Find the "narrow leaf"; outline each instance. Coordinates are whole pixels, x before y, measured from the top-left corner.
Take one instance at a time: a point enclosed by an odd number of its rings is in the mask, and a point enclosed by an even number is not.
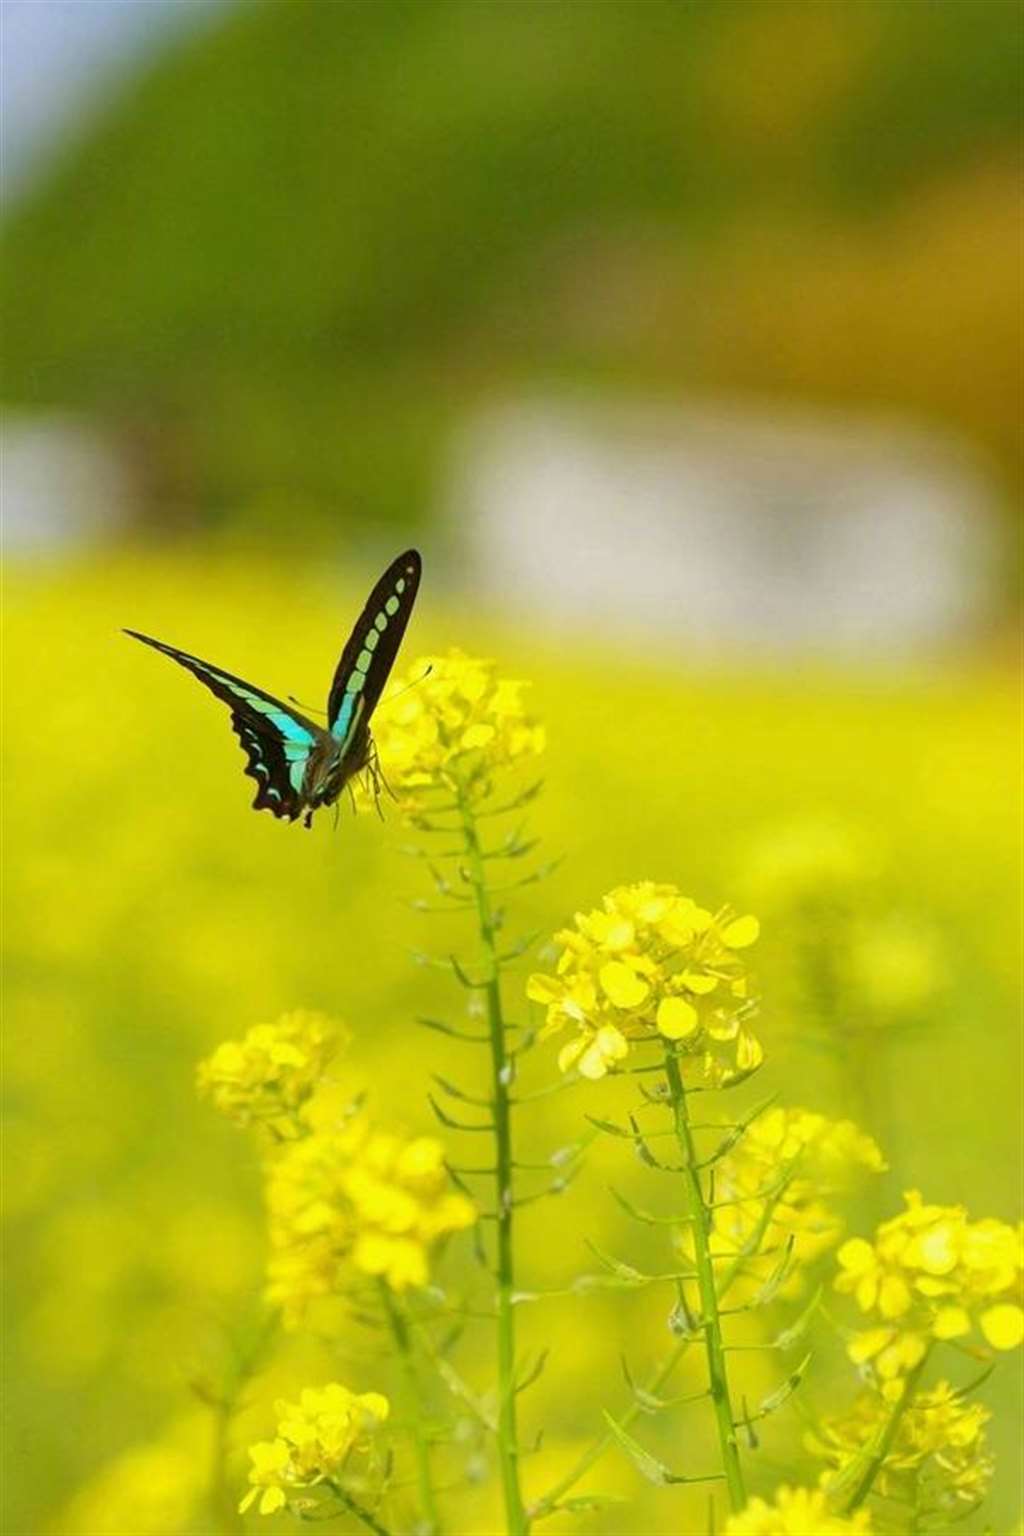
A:
[[[665,1486],[721,1480],[723,1474],[717,1473],[700,1476],[689,1476],[674,1473],[662,1462],[634,1440],[610,1414],[605,1412],[603,1416],[613,1436],[644,1477],[656,1486]]]
[[[790,1327],[777,1334],[773,1342],[773,1347],[782,1350],[787,1350],[793,1347],[803,1336],[820,1304],[823,1289],[819,1286],[804,1309]]]
[[[598,1130],[608,1135],[628,1139],[632,1139],[630,1132],[616,1125],[612,1122],[586,1113],[583,1117]]]
[[[759,1405],[758,1416],[766,1416],[777,1410],[792,1394],[800,1384],[807,1370],[812,1356],[810,1351],[795,1369],[777,1389],[765,1397]]]

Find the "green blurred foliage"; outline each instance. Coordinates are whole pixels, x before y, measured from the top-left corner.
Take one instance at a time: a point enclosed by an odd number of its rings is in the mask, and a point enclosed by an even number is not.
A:
[[[495,5],[469,0],[284,0],[238,5],[134,81],[7,216],[0,293],[5,340],[3,396],[22,405],[77,403],[107,418],[133,447],[152,514],[278,523],[282,491],[303,498],[308,538],[355,519],[405,521],[425,515],[447,429],[468,405],[491,391],[554,380],[577,387],[735,390],[912,412],[969,434],[1012,481],[1017,473],[1020,321],[1016,192],[1020,98],[1020,8],[1001,0],[906,5],[902,0],[690,0],[519,0]]]
[[[379,1117],[425,1131],[428,1074],[469,1075],[460,1045],[412,1026],[415,1015],[452,1016],[452,983],[412,963],[411,947],[447,952],[469,940],[458,919],[412,912],[405,900],[427,894],[396,817],[320,818],[312,834],[251,813],[241,757],[221,709],[185,676],[116,633],[129,622],[311,703],[325,691],[345,620],[362,594],[335,588],[321,567],[293,571],[285,616],[273,565],[128,556],[59,571],[12,572],[7,583],[7,1170],[9,1293],[7,1530],[89,1535],[211,1530],[202,1504],[215,1426],[197,1407],[190,1384],[218,1378],[228,1339],[255,1315],[262,1267],[258,1145],[194,1098],[194,1062],[220,1041],[297,1005],[322,1009],[350,1023],[356,1040],[337,1072],[344,1090],[368,1087]],[[643,877],[673,881],[702,901],[752,904],[764,923],[758,953],[767,1064],[748,1093],[861,1117],[892,1165],[849,1218],[854,1229],[896,1209],[904,1187],[1009,1220],[1017,1207],[1020,828],[1011,792],[1019,776],[1014,679],[992,669],[896,679],[687,677],[602,654],[557,653],[425,599],[411,629],[406,656],[456,642],[534,680],[534,706],[549,725],[548,786],[530,819],[547,853],[568,856],[548,884],[523,889],[510,928],[550,932],[617,883]],[[522,1309],[523,1350],[554,1343],[552,1365],[523,1403],[528,1434],[546,1426],[545,1450],[525,1463],[528,1489],[547,1486],[623,1399],[619,1351],[641,1372],[665,1351],[667,1302],[640,1297],[573,1297]],[[632,1225],[607,1193],[611,1182],[649,1206],[649,1175],[614,1142],[600,1140],[564,1202],[523,1209],[520,1284],[553,1288],[592,1266],[584,1237],[633,1263],[661,1268],[660,1235]],[[338,1376],[376,1386],[380,1358],[355,1330],[336,1341],[300,1333],[252,1385],[231,1436],[231,1499],[244,1483],[244,1445],[268,1432],[274,1397]],[[583,1111],[620,1117],[629,1089],[612,1080],[543,1100],[519,1117],[523,1154],[538,1157],[580,1133]],[[586,1484],[624,1497],[636,1530],[674,1532],[705,1515],[688,1490],[651,1490],[613,1453]],[[1017,1519],[1014,1367],[1007,1362],[989,1386],[999,1470],[990,1518],[1000,1532]],[[643,1440],[673,1465],[700,1466],[714,1454],[700,1415],[643,1421]],[[787,1409],[750,1460],[755,1489],[793,1475],[801,1421]],[[819,1347],[804,1401],[833,1411],[853,1395],[853,1373],[834,1347]],[[476,1327],[460,1345],[459,1369],[482,1389],[491,1379],[491,1339]],[[459,1504],[459,1531],[495,1530],[493,1483]],[[739,1386],[754,1399],[777,1381],[776,1361],[736,1355]],[[531,1058],[535,1083],[554,1079],[557,1041]],[[622,1532],[621,1508],[586,1518],[591,1532]],[[678,1390],[700,1388],[699,1366],[686,1364]],[[509,1016],[523,1019],[528,1004],[510,989]]]

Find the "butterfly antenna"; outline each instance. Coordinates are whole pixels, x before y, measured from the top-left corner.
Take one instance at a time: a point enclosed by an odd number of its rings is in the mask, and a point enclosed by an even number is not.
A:
[[[307,711],[324,716],[326,719],[326,711],[314,706],[308,705],[291,694],[287,695],[288,701]]]
[[[380,709],[385,707],[424,682],[433,670],[432,664],[428,664],[421,675],[381,702]]]

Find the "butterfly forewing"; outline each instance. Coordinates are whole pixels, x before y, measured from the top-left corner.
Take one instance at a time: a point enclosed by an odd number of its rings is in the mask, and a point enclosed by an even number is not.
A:
[[[413,607],[421,576],[421,561],[418,551],[410,549],[394,560],[376,584],[344,648],[335,672],[328,703],[328,720],[331,733],[337,741],[345,742],[357,722],[368,724],[394,663]]]
[[[302,782],[310,752],[324,734],[318,726],[265,691],[201,659],[138,632],[127,629],[128,634],[159,651],[187,669],[231,710],[232,726],[247,756],[246,772],[259,786],[252,806],[257,809],[267,808],[279,818],[294,820],[303,812]]]

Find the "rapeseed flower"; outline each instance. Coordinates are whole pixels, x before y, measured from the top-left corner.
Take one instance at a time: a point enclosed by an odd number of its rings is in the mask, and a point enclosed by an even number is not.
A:
[[[332,1488],[353,1454],[373,1457],[375,1436],[389,1417],[390,1407],[387,1397],[375,1392],[356,1394],[336,1382],[320,1388],[303,1390],[296,1405],[279,1399],[275,1406],[278,1421],[275,1439],[250,1445],[250,1488],[238,1507],[242,1513],[257,1501],[260,1514],[271,1514],[285,1507],[294,1494],[324,1484]]]
[[[972,1508],[986,1496],[995,1464],[987,1451],[985,1427],[992,1414],[981,1403],[969,1401],[944,1380],[933,1388],[916,1394],[900,1413],[896,1429],[877,1476],[876,1488],[884,1497],[913,1505],[919,1516],[962,1513],[964,1504]],[[882,1391],[864,1393],[846,1415],[828,1418],[804,1438],[807,1449],[827,1462],[835,1477],[862,1462],[866,1448],[876,1445],[901,1398],[902,1381],[888,1381]]]
[[[972,1221],[963,1207],[926,1204],[917,1190],[906,1193],[907,1210],[879,1226],[873,1243],[861,1238],[850,1239],[839,1248],[836,1290],[853,1294],[862,1313],[873,1315],[874,1326],[854,1336],[848,1351],[855,1363],[870,1362],[882,1379],[894,1379],[921,1361],[930,1341],[966,1338],[977,1329],[991,1349],[1013,1350],[1024,1339],[1024,1248],[1021,1230],[994,1219]]]
[[[282,1311],[289,1327],[299,1323],[308,1305],[318,1298],[338,1293],[356,1275],[382,1278],[394,1292],[424,1286],[430,1279],[430,1252],[446,1235],[473,1225],[478,1211],[466,1196],[450,1188],[442,1144],[431,1136],[408,1139],[375,1128],[366,1116],[357,1114],[333,1129],[321,1130],[286,1146],[268,1163],[266,1183],[270,1249],[267,1296]]]
[[[751,1499],[744,1510],[731,1516],[726,1522],[724,1536],[866,1536],[872,1529],[869,1512],[863,1510],[846,1517],[830,1512],[823,1491],[799,1488],[793,1489],[784,1485],[778,1489],[773,1504],[759,1498]]]
[[[273,1024],[260,1024],[249,1030],[241,1041],[224,1041],[197,1069],[198,1092],[208,1098],[221,1113],[241,1124],[292,1121],[316,1089],[326,1066],[339,1049],[344,1034],[340,1027],[319,1013],[300,1010],[284,1014]]]
[[[494,661],[468,656],[454,648],[445,655],[420,656],[390,684],[374,722],[374,733],[381,766],[388,783],[407,800],[419,789],[458,782],[465,787],[481,784],[494,772],[544,751],[545,730],[528,712],[524,698],[526,682],[499,677]]]
[[[740,953],[756,941],[760,927],[753,916],[736,916],[728,907],[714,914],[683,895],[672,885],[646,881],[612,890],[598,909],[575,915],[574,927],[560,931],[554,941],[562,948],[555,974],[534,974],[527,983],[527,997],[547,1007],[542,1037],[572,1026],[577,1032],[558,1054],[561,1070],[575,1069],[584,1077],[597,1080],[626,1059],[633,1045],[647,1040],[673,1044],[679,1052],[691,1058],[708,1084],[718,1086],[751,1072],[763,1058],[762,1046],[743,1021],[750,1008],[750,977]]]
[[[830,1197],[847,1191],[857,1172],[883,1172],[887,1166],[878,1145],[851,1121],[831,1121],[821,1114],[797,1107],[771,1107],[751,1121],[739,1143],[716,1164],[716,1198],[709,1240],[712,1253],[723,1257],[745,1255],[745,1286],[754,1289],[776,1266],[778,1254],[791,1241],[796,1268],[783,1290],[799,1290],[802,1270],[841,1238],[843,1222]],[[751,1239],[761,1229],[762,1258],[750,1257]],[[680,1248],[688,1253],[691,1235],[688,1227],[679,1235]]]

